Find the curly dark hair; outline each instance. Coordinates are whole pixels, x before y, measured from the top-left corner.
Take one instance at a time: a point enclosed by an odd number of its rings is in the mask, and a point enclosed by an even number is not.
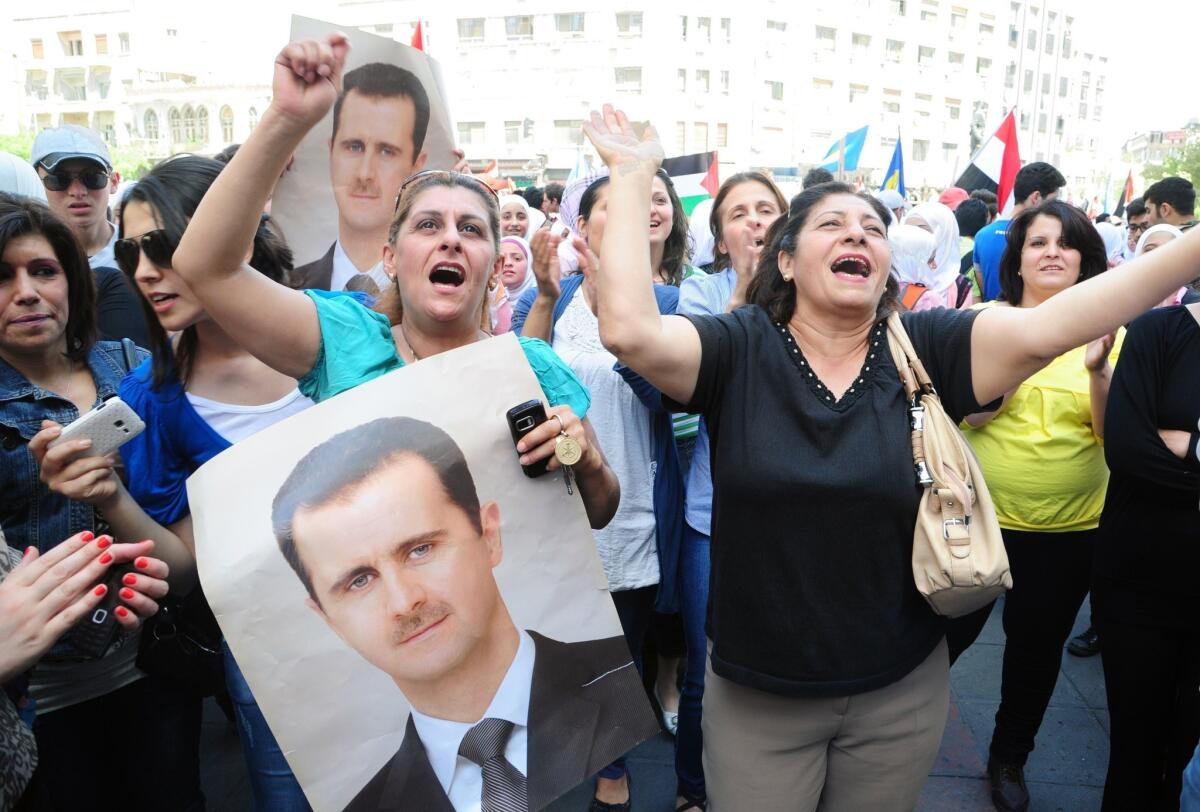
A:
[[[1000,299],[1019,307],[1024,291],[1024,283],[1020,274],[1022,252],[1027,233],[1034,220],[1039,216],[1047,216],[1058,220],[1062,225],[1063,244],[1081,253],[1080,274],[1076,284],[1107,270],[1107,253],[1099,233],[1086,215],[1073,205],[1057,200],[1051,200],[1024,211],[1010,222],[1006,230],[1006,247],[999,265]]]
[[[850,195],[865,201],[884,224],[889,222],[890,215],[885,206],[873,196],[855,191],[850,185],[839,182],[821,183],[806,189],[792,199],[787,216],[778,218],[768,231],[762,255],[754,277],[749,285],[746,296],[747,302],[763,308],[775,322],[783,324],[789,322],[796,308],[796,288],[792,282],[784,280],[779,269],[778,257],[781,252],[791,255],[795,252],[797,237],[815,206],[830,195]],[[898,307],[898,282],[889,274],[884,292],[877,306],[877,318],[882,319]]]

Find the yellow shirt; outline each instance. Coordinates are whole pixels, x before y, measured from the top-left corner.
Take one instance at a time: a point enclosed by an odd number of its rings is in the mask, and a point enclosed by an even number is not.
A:
[[[1086,347],[1080,347],[1063,354],[1021,384],[1003,408],[985,425],[976,429],[963,425],[964,433],[979,458],[1002,528],[1023,531],[1060,532],[1096,529],[1102,511],[1109,474],[1104,458],[1102,443],[1093,431],[1088,374],[1084,364]],[[1124,329],[1118,332],[1109,361],[1115,364],[1124,339]]]

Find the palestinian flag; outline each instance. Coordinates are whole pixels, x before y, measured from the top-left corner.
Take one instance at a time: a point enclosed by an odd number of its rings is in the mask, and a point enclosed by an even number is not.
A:
[[[1134,199],[1134,187],[1132,177],[1132,170],[1130,170],[1124,185],[1121,198],[1113,215],[1120,217],[1124,215],[1126,206]]]
[[[980,148],[963,174],[954,185],[970,192],[981,188],[994,192],[998,199],[997,203],[1000,216],[1007,216],[1014,204],[1013,191],[1016,175],[1022,166],[1017,141],[1017,131],[1014,111],[1010,111],[997,130]]]
[[[671,178],[685,210],[689,216],[697,205],[704,200],[715,197],[719,189],[720,183],[718,175],[718,159],[716,151],[668,158],[663,161],[662,167]]]

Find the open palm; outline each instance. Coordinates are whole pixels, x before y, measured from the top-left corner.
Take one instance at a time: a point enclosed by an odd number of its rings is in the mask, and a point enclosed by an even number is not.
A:
[[[626,115],[609,104],[604,104],[602,113],[592,111],[590,119],[583,124],[583,130],[610,171],[633,171],[641,167],[652,173],[661,165],[664,155],[663,147],[655,129],[649,124],[639,138]]]

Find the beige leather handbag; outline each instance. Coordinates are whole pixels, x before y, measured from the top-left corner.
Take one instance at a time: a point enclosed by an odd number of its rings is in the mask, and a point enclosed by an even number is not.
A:
[[[888,317],[888,342],[908,400],[914,468],[923,490],[915,525],[912,563],[916,587],[938,614],[956,618],[982,607],[1012,587],[1009,564],[993,504],[975,454],[945,410],[896,312]]]

